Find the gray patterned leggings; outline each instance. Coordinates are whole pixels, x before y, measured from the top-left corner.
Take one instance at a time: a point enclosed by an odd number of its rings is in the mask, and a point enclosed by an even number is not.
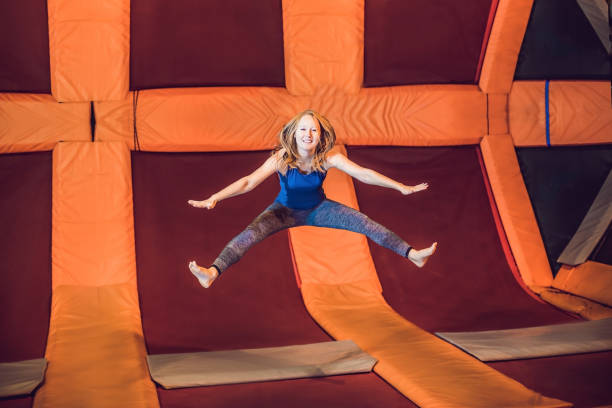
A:
[[[412,247],[390,230],[372,220],[362,213],[340,203],[326,199],[312,209],[301,210],[289,208],[275,201],[255,218],[247,228],[229,242],[212,265],[216,267],[220,274],[230,266],[236,262],[254,245],[274,233],[291,227],[304,226],[314,226],[348,230],[366,235],[376,243],[393,251],[405,258]]]

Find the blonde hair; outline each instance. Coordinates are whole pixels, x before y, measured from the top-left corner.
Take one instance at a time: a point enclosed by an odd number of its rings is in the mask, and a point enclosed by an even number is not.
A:
[[[309,115],[318,121],[321,131],[321,135],[312,160],[312,166],[315,171],[325,171],[324,165],[327,154],[334,146],[336,137],[334,129],[329,120],[319,113],[309,109],[298,114],[285,125],[279,134],[279,145],[274,148],[273,154],[283,149],[283,152],[278,164],[279,170],[284,175],[289,168],[298,168],[297,162],[299,156],[295,136],[299,120],[305,115]]]

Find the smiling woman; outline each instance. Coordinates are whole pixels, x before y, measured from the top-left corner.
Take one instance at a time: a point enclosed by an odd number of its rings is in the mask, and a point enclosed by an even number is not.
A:
[[[428,183],[422,183],[415,186],[407,186],[370,169],[359,166],[340,153],[331,151],[335,142],[335,132],[329,121],[317,112],[307,110],[297,115],[285,125],[279,135],[280,143],[263,165],[249,175],[240,179],[202,201],[188,200],[193,207],[212,209],[221,200],[251,191],[273,173],[278,173],[281,189],[274,202],[269,206],[243,231],[229,242],[209,268],[202,268],[193,260],[188,267],[203,287],[208,288],[219,275],[243,256],[252,246],[278,231],[297,226],[314,226],[348,230],[366,235],[376,243],[406,257],[419,267],[424,266],[428,258],[436,251],[437,242],[422,250],[416,250],[394,233],[358,211],[325,197],[322,185],[329,169],[336,168],[365,183],[394,189],[405,195],[428,189]]]

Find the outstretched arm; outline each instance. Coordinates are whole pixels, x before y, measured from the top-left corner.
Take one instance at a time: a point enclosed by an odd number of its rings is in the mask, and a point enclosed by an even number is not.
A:
[[[265,161],[262,166],[261,166],[252,173],[238,180],[206,199],[201,201],[189,200],[188,203],[194,207],[212,209],[220,201],[232,197],[246,193],[252,190],[272,174],[276,171],[276,167],[278,152]]]
[[[327,168],[336,168],[344,172],[362,182],[373,185],[390,188],[400,191],[404,195],[410,194],[427,189],[429,184],[425,183],[422,183],[415,186],[408,186],[396,181],[373,170],[358,165],[347,158],[347,157],[340,153],[336,153],[328,155],[327,160]]]

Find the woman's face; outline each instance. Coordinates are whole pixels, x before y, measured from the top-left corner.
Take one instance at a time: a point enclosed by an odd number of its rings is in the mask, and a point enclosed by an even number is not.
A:
[[[314,151],[318,145],[320,138],[320,126],[318,121],[312,116],[307,114],[307,115],[302,116],[298,122],[297,128],[295,134],[295,138],[298,149],[310,152]]]

